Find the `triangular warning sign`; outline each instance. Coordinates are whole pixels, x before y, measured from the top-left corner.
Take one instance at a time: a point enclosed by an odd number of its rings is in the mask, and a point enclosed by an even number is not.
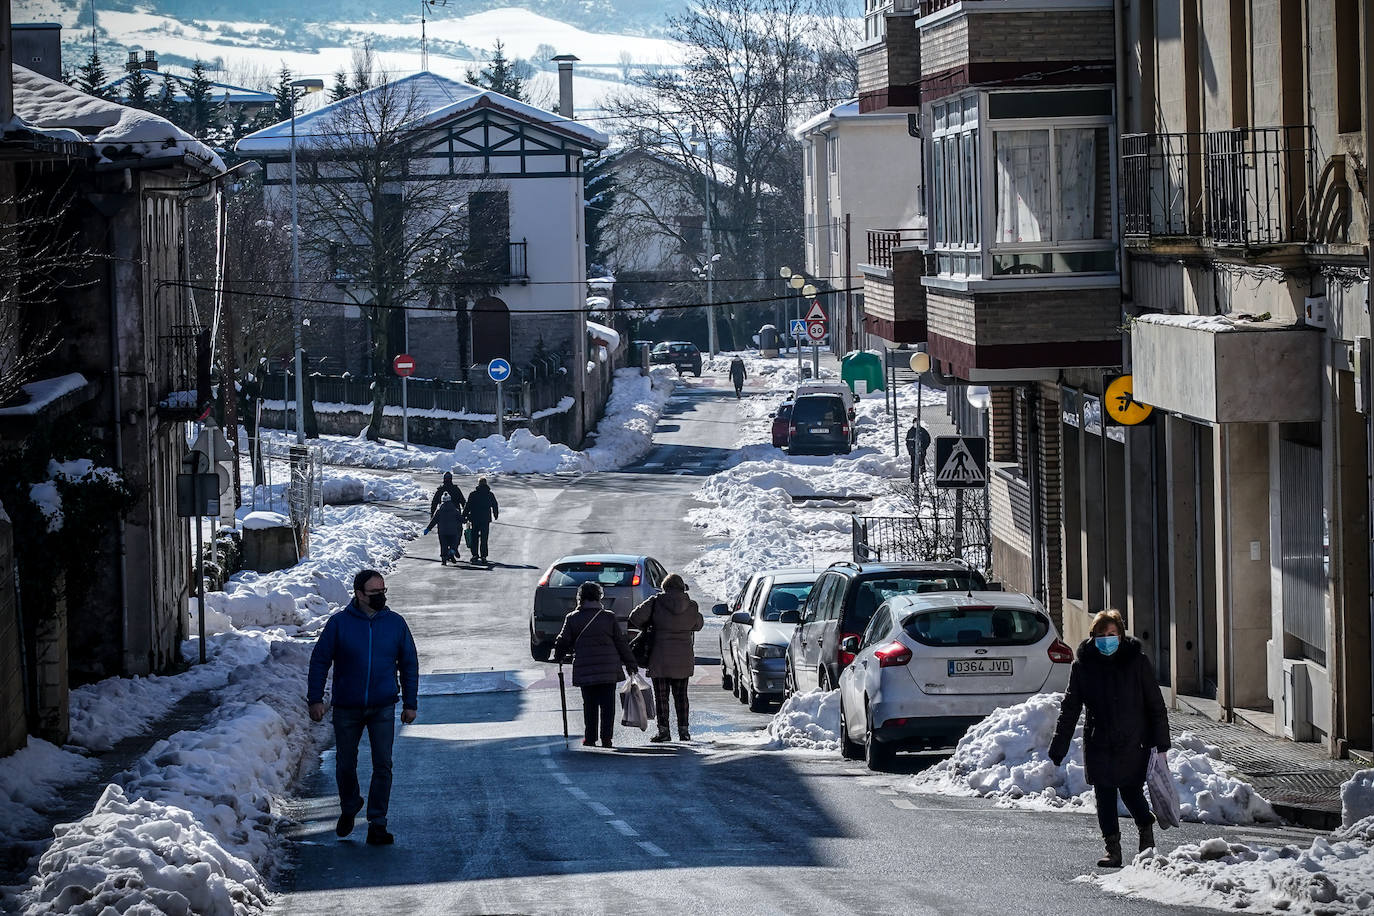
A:
[[[818,300],[814,300],[805,317],[806,321],[828,321],[827,317]]]
[[[936,482],[942,484],[973,484],[982,485],[985,481],[985,472],[962,439],[957,439],[944,463],[936,471]]]

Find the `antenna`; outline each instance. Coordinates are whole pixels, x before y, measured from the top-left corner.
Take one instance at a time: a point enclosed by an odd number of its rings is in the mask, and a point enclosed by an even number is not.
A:
[[[95,0],[91,0],[92,28],[91,38],[92,44],[92,57],[96,56],[97,40],[96,5]]]
[[[426,8],[441,7],[448,7],[449,0],[420,0],[421,18],[421,71],[427,71],[429,67],[429,60],[426,27]]]

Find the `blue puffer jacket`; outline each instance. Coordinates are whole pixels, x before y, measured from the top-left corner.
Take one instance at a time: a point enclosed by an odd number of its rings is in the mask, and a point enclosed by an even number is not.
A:
[[[329,618],[313,650],[309,667],[307,699],[309,703],[323,702],[324,687],[330,666],[334,667],[333,706],[355,708],[395,704],[400,693],[404,709],[417,709],[418,679],[418,657],[414,641],[404,618],[387,608],[370,616],[352,601],[344,609]]]

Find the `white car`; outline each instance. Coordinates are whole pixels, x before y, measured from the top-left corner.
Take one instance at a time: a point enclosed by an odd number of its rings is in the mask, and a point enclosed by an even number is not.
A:
[[[800,610],[822,570],[798,568],[759,571],[750,578],[733,606],[719,604],[713,607],[713,614],[726,617],[720,638],[723,689],[733,689],[734,696],[756,713],[783,699],[786,683],[786,657],[789,643],[800,619]]]
[[[898,750],[955,744],[969,727],[1000,707],[1016,704],[1035,694],[1066,690],[1074,651],[1060,639],[1055,626],[1038,601],[1016,593],[972,591],[907,594],[891,597],[876,611],[862,637],[847,637],[841,650],[855,653],[854,661],[840,675],[840,753],[848,759],[864,758],[871,769],[881,770]]]

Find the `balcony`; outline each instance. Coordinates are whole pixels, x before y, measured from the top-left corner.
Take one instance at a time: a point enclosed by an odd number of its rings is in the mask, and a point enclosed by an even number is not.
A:
[[[1239,128],[1207,133],[1130,134],[1121,136],[1123,228],[1127,237],[1144,238],[1192,237],[1209,239],[1217,245],[1249,248],[1310,242],[1313,238],[1314,163],[1312,130],[1308,125],[1255,128]]]
[[[920,38],[913,26],[917,0],[867,0],[865,16],[865,42],[857,51],[859,112],[864,113],[889,109],[915,109],[919,104],[918,84],[920,77]],[[901,27],[892,27],[898,17],[905,24]]]
[[[501,283],[528,280],[527,257],[528,241],[523,239],[518,242],[495,243],[470,247],[464,253],[464,259],[472,280]]]
[[[866,264],[891,270],[893,266],[893,249],[907,247],[924,249],[927,237],[925,228],[913,229],[872,229],[867,231],[867,255]]]
[[[926,339],[926,291],[921,284],[926,236],[925,228],[867,230],[867,259],[860,267],[864,277],[864,328],[866,332],[891,344],[920,343]]]
[[[161,421],[170,422],[198,420],[210,404],[212,396],[210,377],[211,355],[209,330],[186,326],[172,327],[171,333],[158,337],[158,356],[155,374],[158,415]]]

